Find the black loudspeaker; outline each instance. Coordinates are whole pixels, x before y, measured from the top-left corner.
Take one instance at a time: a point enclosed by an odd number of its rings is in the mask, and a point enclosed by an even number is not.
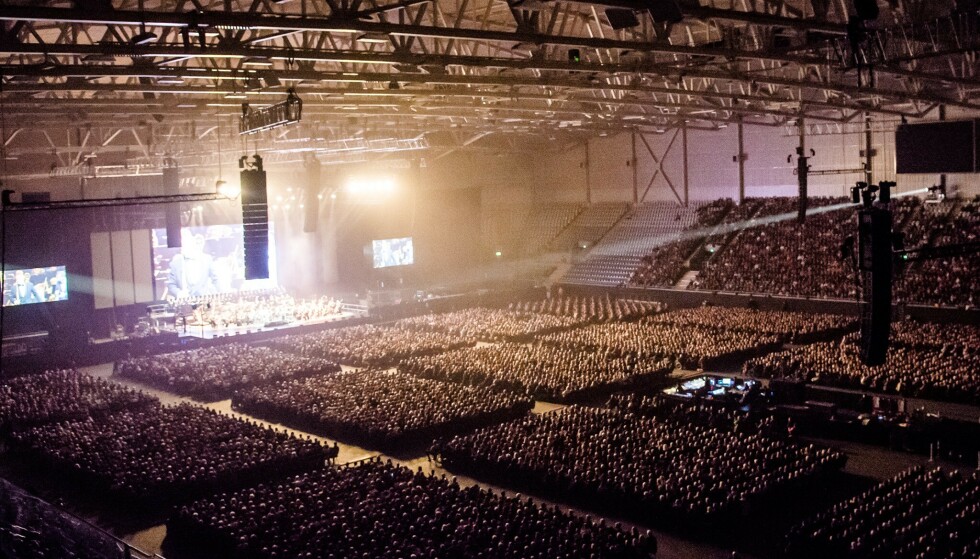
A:
[[[635,27],[639,25],[639,21],[632,9],[614,8],[608,8],[604,10],[611,27],[616,30]]]
[[[880,12],[877,2],[877,0],[854,0],[854,5],[857,17],[862,20],[871,21],[878,19]]]
[[[182,248],[181,233],[181,227],[180,202],[170,202],[165,205],[165,220],[168,248]],[[179,169],[174,166],[163,167],[162,174],[162,188],[164,195],[171,196],[177,195],[179,190]]]
[[[675,0],[650,0],[648,9],[654,21],[660,23],[680,23],[683,19],[683,15],[677,1]]]
[[[808,172],[809,170],[808,157],[801,155],[798,158],[798,167],[797,171],[798,181],[798,213],[797,220],[800,224],[805,222],[808,204]]]
[[[269,275],[268,257],[269,253],[269,230],[268,203],[266,174],[261,165],[261,159],[256,157],[257,163],[254,168],[245,169],[240,172],[243,228],[245,280],[260,279],[267,279]]]
[[[884,365],[888,351],[891,320],[892,292],[892,216],[889,209],[877,207],[859,210],[859,248],[860,252],[859,265],[863,278],[864,300],[862,304],[860,349],[863,364],[871,366]]]
[[[304,232],[309,233],[317,232],[320,205],[319,202],[321,171],[321,164],[315,159],[309,159],[306,164],[306,182],[304,194]]]

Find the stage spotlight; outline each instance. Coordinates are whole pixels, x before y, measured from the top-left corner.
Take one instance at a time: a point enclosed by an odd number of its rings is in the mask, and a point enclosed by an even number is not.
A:
[[[345,186],[345,191],[352,195],[363,197],[378,197],[391,195],[395,192],[396,188],[393,178],[387,177],[376,177],[372,178],[360,177],[356,177],[348,180]]]
[[[221,195],[230,200],[237,199],[241,193],[240,186],[231,184],[224,180],[219,179],[216,183],[216,191]]]

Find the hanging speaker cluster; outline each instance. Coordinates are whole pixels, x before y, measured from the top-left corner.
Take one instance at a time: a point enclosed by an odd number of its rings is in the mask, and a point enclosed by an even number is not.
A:
[[[240,160],[240,171],[244,251],[245,280],[267,279],[269,275],[269,229],[267,180],[260,156],[256,155],[250,159],[244,156]]]
[[[182,248],[180,202],[170,202],[165,205],[164,209],[167,240],[167,248]],[[168,196],[176,196],[179,192],[179,168],[175,165],[169,165],[162,168],[162,189],[164,194]]]

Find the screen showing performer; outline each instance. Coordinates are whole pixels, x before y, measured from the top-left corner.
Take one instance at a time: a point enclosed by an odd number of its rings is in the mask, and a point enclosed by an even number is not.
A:
[[[373,268],[381,268],[393,266],[400,266],[413,264],[414,260],[414,255],[413,242],[411,237],[399,238],[376,240],[372,241]]]
[[[153,229],[153,250],[154,278],[157,297],[161,300],[192,297],[250,289],[275,286],[274,265],[274,244],[270,230],[270,279],[246,281],[244,270],[244,252],[241,224],[181,228],[181,248],[168,248],[166,229]]]
[[[52,266],[41,268],[5,270],[2,280],[3,306],[11,306],[68,300],[68,280],[65,266]]]

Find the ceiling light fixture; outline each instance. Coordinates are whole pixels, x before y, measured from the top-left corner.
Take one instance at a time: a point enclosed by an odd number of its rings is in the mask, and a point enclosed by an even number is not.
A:
[[[264,67],[268,67],[273,65],[272,60],[267,57],[259,56],[248,56],[242,59],[242,65]]]
[[[387,34],[379,32],[366,32],[356,37],[355,41],[362,43],[384,44],[389,43],[390,40]]]

